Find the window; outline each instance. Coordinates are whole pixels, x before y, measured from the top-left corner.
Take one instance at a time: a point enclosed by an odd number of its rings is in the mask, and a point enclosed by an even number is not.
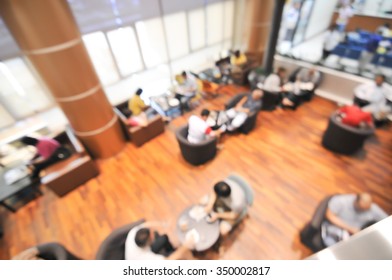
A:
[[[181,57],[189,53],[188,40],[188,36],[186,16],[186,12],[181,12],[174,14],[168,15],[164,17],[164,22],[165,26],[170,58],[173,59]]]
[[[205,47],[206,40],[205,25],[205,14],[204,9],[198,9],[191,11],[188,13],[189,27],[189,32],[191,48],[193,50],[201,49],[201,48]]]
[[[0,101],[4,107],[14,119],[20,119],[30,115],[36,112],[44,110],[52,105],[52,101],[34,77],[23,60],[20,57],[0,62]]]
[[[119,80],[119,76],[110,52],[109,46],[106,39],[104,34],[101,32],[97,32],[89,34],[83,36],[83,40],[87,49],[93,64],[98,76],[102,83],[102,84],[107,85],[115,82]]]
[[[14,120],[10,114],[5,110],[4,106],[0,104],[0,128],[2,128],[10,125],[14,123]]]
[[[225,2],[224,3],[224,14],[225,16],[224,21],[225,19],[224,28],[224,39],[231,39],[233,34],[233,30],[234,12],[234,1],[227,1]]]
[[[138,46],[137,41],[133,27],[127,27],[111,31],[107,33],[108,39],[111,46],[118,66],[120,71],[123,76],[127,76],[135,72],[139,71],[143,69],[143,65]]]
[[[223,39],[223,3],[214,3],[216,4],[211,4],[207,6],[207,23],[208,29],[207,38],[207,42],[209,46],[221,42]]]
[[[158,65],[167,61],[167,55],[165,43],[165,39],[162,24],[161,18],[156,18],[145,21],[140,21],[136,23],[136,28],[142,51],[144,61],[147,68],[153,67]]]

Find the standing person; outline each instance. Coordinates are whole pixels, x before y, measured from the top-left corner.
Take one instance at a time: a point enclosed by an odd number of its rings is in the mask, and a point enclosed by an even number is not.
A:
[[[322,60],[325,61],[337,45],[340,43],[341,39],[341,35],[338,30],[337,27],[337,25],[334,25],[330,27],[326,33],[324,39],[322,55]]]
[[[213,137],[217,137],[222,133],[224,129],[215,131],[213,131],[211,127],[207,124],[207,120],[211,112],[207,109],[203,109],[201,112],[200,117],[195,115],[193,115],[189,118],[188,123],[188,134],[187,138],[190,143],[192,143],[197,144],[206,140],[209,138]]]
[[[72,153],[65,147],[60,145],[60,143],[53,139],[45,137],[42,137],[38,139],[33,137],[26,136],[21,139],[22,143],[27,145],[34,146],[38,151],[29,164],[32,169],[32,177],[35,178],[39,176],[40,171],[53,164],[57,162],[65,159],[69,157]]]
[[[283,40],[291,42],[293,39],[296,26],[300,16],[300,11],[301,3],[297,1],[292,4],[292,5],[287,12],[283,15],[284,21],[284,25],[286,29],[286,32]]]
[[[349,2],[348,3],[346,2],[345,4],[344,2],[338,11],[338,13],[339,13],[337,18],[336,23],[340,32],[344,32],[349,20],[354,14],[353,8],[351,6]]]

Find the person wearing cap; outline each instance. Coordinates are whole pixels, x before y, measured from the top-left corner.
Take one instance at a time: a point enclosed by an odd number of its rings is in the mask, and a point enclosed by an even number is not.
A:
[[[346,240],[349,236],[358,232],[370,223],[378,222],[388,216],[377,204],[373,203],[372,198],[369,193],[359,193],[357,194],[346,194],[336,195],[331,198],[329,202],[325,217],[326,217],[326,221],[323,222],[322,227],[322,234],[323,242],[326,246],[330,246],[342,240]]]

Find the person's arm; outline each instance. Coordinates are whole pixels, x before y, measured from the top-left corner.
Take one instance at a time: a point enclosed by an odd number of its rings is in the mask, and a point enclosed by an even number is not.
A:
[[[211,216],[210,221],[213,222],[217,220],[218,219],[230,220],[234,220],[237,219],[238,215],[238,213],[237,213],[233,211],[229,212],[215,213],[216,212],[211,213]]]
[[[236,105],[235,108],[235,110],[240,111],[242,111],[244,103],[246,102],[247,98],[245,95]]]
[[[210,213],[212,210],[212,209],[217,197],[215,192],[213,192],[209,195],[208,199],[209,199],[207,204],[204,209],[204,210],[206,213]]]
[[[177,260],[182,259],[184,255],[188,252],[189,252],[190,249],[185,246],[186,245],[182,245],[179,247],[172,253],[167,257],[164,259],[169,260]]]
[[[354,227],[352,227],[347,224],[330,210],[331,209],[327,209],[326,216],[326,217],[328,220],[328,221],[337,226],[347,231],[351,234],[354,234],[359,231],[359,229]]]
[[[358,86],[354,89],[354,92],[355,96],[362,98],[363,98],[365,94],[366,95],[367,90],[368,86],[367,84],[362,84]]]

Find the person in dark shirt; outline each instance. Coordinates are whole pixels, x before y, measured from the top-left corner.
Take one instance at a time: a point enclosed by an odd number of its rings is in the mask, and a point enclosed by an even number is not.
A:
[[[229,122],[227,128],[228,131],[233,131],[239,128],[246,120],[249,116],[256,112],[260,110],[262,106],[262,100],[263,92],[260,88],[255,88],[251,93],[244,97],[239,101],[235,107],[230,109],[225,112],[230,121]]]

